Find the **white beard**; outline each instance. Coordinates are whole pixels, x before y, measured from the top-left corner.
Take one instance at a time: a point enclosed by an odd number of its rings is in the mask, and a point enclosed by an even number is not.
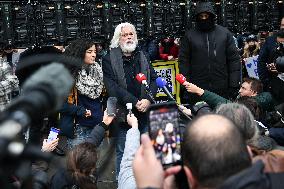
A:
[[[134,41],[130,42],[132,43],[126,42],[125,43],[120,45],[121,48],[123,53],[131,53],[135,50],[137,46],[135,42]]]

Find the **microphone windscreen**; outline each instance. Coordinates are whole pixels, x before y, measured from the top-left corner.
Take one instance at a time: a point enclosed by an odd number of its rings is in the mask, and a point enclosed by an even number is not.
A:
[[[140,83],[142,83],[143,80],[146,80],[146,76],[142,73],[140,73],[136,75],[136,80]]]
[[[177,74],[176,76],[176,80],[181,84],[183,84],[186,80],[186,78],[181,74]]]
[[[23,91],[23,94],[38,88],[38,86],[45,87],[52,95],[52,99],[48,99],[56,103],[56,105],[55,109],[58,110],[62,105],[69,93],[73,86],[74,82],[74,80],[72,76],[69,72],[64,66],[63,64],[57,63],[56,64],[55,62],[48,65],[42,67],[38,70],[26,80],[22,87]]]
[[[160,77],[159,76],[156,80],[156,83],[159,88],[161,88],[165,87],[167,83],[165,79]]]

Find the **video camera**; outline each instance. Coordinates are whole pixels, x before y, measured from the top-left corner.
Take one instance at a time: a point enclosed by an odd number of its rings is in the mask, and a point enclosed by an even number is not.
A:
[[[49,60],[54,59],[45,64],[42,64],[42,60],[46,60],[46,55],[35,56],[30,59],[27,59],[29,69],[31,64],[39,64],[43,66],[37,69],[27,78],[22,86],[22,92],[20,96],[12,101],[0,115],[0,163],[1,167],[0,172],[0,184],[1,188],[15,188],[9,180],[10,175],[15,175],[20,179],[22,186],[21,188],[31,188],[29,184],[33,183],[33,188],[46,188],[46,174],[35,173],[31,174],[31,161],[39,159],[49,161],[52,155],[41,152],[40,147],[27,144],[23,138],[23,133],[30,128],[34,127],[36,122],[48,114],[57,111],[62,105],[74,84],[74,79],[70,71],[64,63],[67,59],[63,56],[61,61],[56,57],[49,56]],[[77,63],[77,60],[71,60],[68,65]]]

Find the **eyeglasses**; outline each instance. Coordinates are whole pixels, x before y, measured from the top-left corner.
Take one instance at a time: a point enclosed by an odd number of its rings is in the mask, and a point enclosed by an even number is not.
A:
[[[123,37],[131,36],[135,35],[131,32],[129,33],[124,33],[120,35]]]

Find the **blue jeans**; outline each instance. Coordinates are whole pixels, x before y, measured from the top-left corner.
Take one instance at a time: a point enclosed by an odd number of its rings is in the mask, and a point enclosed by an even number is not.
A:
[[[120,165],[123,155],[125,146],[126,136],[128,129],[130,129],[130,126],[126,123],[122,123],[117,127],[119,128],[117,134],[116,138],[115,136],[116,150],[116,178],[118,178],[119,173],[120,169]],[[138,121],[139,129],[140,133],[142,134],[148,131],[148,127],[147,122],[145,119],[142,119]]]
[[[76,138],[72,139],[68,138],[67,141],[67,145],[69,150],[73,149],[76,145],[80,144],[86,141],[86,140],[89,136],[91,132],[93,129],[94,128],[85,127],[78,125],[76,125],[74,133],[75,137]]]

